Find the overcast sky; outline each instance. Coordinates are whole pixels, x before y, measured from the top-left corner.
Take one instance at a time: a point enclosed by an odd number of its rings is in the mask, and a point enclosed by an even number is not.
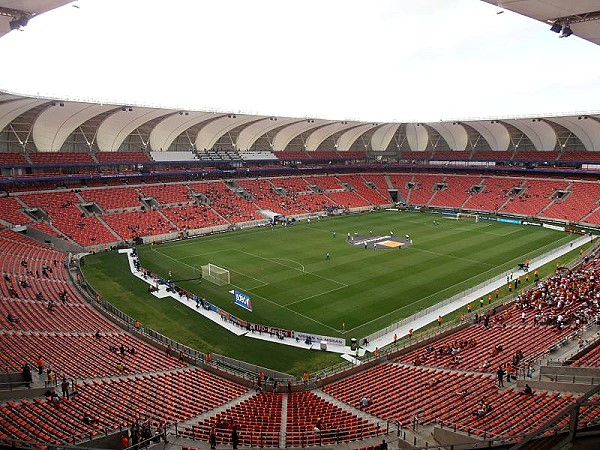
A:
[[[199,109],[335,119],[359,119],[369,121],[432,121],[455,118],[491,117],[600,110],[600,47],[573,36],[561,40],[544,24],[498,8],[477,0],[78,0],[75,7],[68,5],[31,20],[24,31],[10,33],[0,40],[0,88],[23,93],[131,104],[148,104],[190,109]]]

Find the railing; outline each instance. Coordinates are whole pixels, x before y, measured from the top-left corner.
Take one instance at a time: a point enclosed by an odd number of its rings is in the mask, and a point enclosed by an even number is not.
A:
[[[600,384],[600,376],[593,376],[561,374],[549,374],[551,373],[542,374],[540,370],[539,381],[542,377],[549,378],[551,382],[564,383],[579,384],[592,385],[596,385]]]
[[[216,365],[220,368],[226,368],[230,371],[252,380],[256,380],[256,374],[262,371],[266,376],[272,379],[276,379],[280,382],[290,380],[294,380],[294,376],[284,373],[276,371],[232,358],[217,354],[211,354],[210,364]]]
[[[317,446],[339,444],[343,442],[359,441],[365,439],[380,436],[391,435],[400,436],[402,429],[396,421],[380,421],[376,423],[362,424],[349,427],[337,426],[321,430],[315,428],[303,431],[289,431],[285,433],[285,447],[298,447]],[[266,443],[275,443],[274,447],[278,447],[281,436],[280,431],[254,431],[246,429],[243,424],[237,429],[240,444],[249,447],[271,447]],[[208,438],[212,425],[194,425],[174,424],[175,436],[202,442],[208,442]],[[231,440],[231,428],[216,428],[217,442],[223,444],[229,444]]]
[[[0,391],[10,391],[14,389],[19,388],[26,387],[28,383],[24,381],[18,381],[14,380],[14,381],[5,382],[1,382],[0,385]]]
[[[394,344],[393,343],[380,349],[380,353],[378,356],[373,353],[368,353],[360,360],[361,364],[367,363],[376,360],[384,361],[389,358],[389,355],[413,346],[417,347],[420,343],[438,335],[448,332],[466,323],[458,320],[448,322],[438,327],[432,328],[416,334],[410,339],[406,338]],[[342,362],[313,373],[311,379],[318,380],[341,373],[355,365],[348,362]]]
[[[461,425],[456,423],[436,419],[432,423],[439,426],[443,429],[445,428],[453,431],[454,432],[461,432],[465,433],[469,436],[475,436],[480,437],[485,440],[486,439],[498,440],[504,438],[503,436],[481,429],[474,427]]]

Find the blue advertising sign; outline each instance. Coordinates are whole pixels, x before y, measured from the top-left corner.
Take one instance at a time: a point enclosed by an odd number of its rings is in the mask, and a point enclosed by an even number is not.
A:
[[[252,311],[252,307],[251,300],[249,296],[238,291],[234,291],[234,303],[239,306],[249,311]]]

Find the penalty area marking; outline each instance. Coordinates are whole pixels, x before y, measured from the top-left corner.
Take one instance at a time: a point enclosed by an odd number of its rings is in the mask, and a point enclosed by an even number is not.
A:
[[[261,298],[267,302],[284,309],[294,314],[302,317],[306,319],[322,326],[331,330],[336,331],[334,328],[327,325],[315,319],[293,310],[284,305],[280,304],[260,295],[253,292],[253,290],[263,286],[254,287],[251,289],[244,289],[243,287],[230,283],[230,285],[240,290],[240,291],[251,292],[255,296]],[[168,258],[172,260],[180,263],[187,266],[195,269],[194,267],[186,263],[184,263],[176,259],[157,250],[155,250],[159,253]],[[268,285],[268,283],[264,283],[263,281],[249,276],[240,272],[233,271],[235,272],[248,277],[265,284]]]
[[[279,261],[286,261],[294,263],[300,266],[303,273],[304,271],[305,273],[305,266],[302,264],[294,260],[281,258],[264,258],[270,261],[276,262]]]
[[[248,252],[242,250],[236,249],[235,251],[246,254],[250,256],[268,261],[272,262],[279,265],[286,267],[290,269],[300,271],[303,273],[317,277],[337,284],[343,287],[348,287],[347,283],[343,283],[336,280],[332,279],[310,272],[303,270],[278,262],[272,258],[268,258]]]

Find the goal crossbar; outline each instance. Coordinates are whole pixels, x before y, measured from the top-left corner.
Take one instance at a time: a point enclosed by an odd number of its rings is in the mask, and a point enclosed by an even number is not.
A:
[[[227,269],[217,266],[213,264],[209,263],[209,264],[201,266],[202,270],[202,278],[219,286],[230,284],[230,273]]]
[[[479,222],[479,216],[478,214],[466,213],[457,213],[456,217],[458,221],[459,220],[461,219],[474,220],[475,222]]]

